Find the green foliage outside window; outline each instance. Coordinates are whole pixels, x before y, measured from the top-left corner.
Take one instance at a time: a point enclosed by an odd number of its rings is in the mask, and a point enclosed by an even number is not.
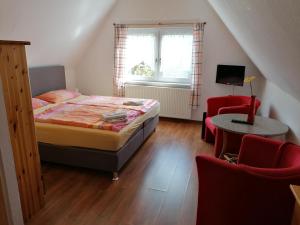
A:
[[[149,65],[145,64],[146,63],[142,61],[142,62],[134,66],[131,70],[132,75],[135,75],[147,77],[152,77],[154,75],[154,71],[152,69]]]

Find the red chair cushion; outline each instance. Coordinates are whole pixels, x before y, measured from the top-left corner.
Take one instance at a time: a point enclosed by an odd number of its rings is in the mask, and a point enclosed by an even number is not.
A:
[[[245,135],[242,140],[242,145],[241,143],[239,155],[238,164],[244,164],[252,167],[265,168],[276,168],[278,164],[278,161],[280,157],[280,147],[283,143],[272,139],[269,139],[262,137],[254,135]]]
[[[207,117],[205,120],[206,127],[211,131],[214,136],[216,136],[216,127],[212,122],[212,121],[211,117]]]

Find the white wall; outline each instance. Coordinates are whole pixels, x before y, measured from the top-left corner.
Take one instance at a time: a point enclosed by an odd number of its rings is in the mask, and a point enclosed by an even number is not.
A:
[[[31,45],[27,47],[27,55],[29,66],[38,66],[58,64],[65,66],[66,70],[70,72],[80,56],[82,51],[86,48],[94,32],[115,2],[115,0],[63,0],[65,1],[57,0],[46,1],[34,0],[1,0],[0,13],[0,40],[23,40],[30,41]],[[76,87],[74,77],[71,73],[67,73],[67,85],[72,88]]]
[[[296,99],[290,95],[283,91],[277,86],[273,82],[267,81],[264,91],[262,101],[263,103],[261,107],[261,115],[277,119],[288,125],[290,129],[287,138],[290,141],[300,144],[300,124],[299,120],[300,112],[300,102]]]
[[[255,88],[255,93],[260,97],[264,84],[264,79],[248,57],[241,48],[216,14],[206,0],[119,0],[106,19],[99,30],[94,41],[86,51],[82,58],[78,63],[76,69],[76,75],[77,87],[84,93],[89,94],[112,95],[113,57],[113,23],[136,23],[181,22],[206,21],[204,44],[203,85],[201,91],[201,107],[198,111],[194,112],[193,119],[201,119],[203,110],[205,110],[205,101],[210,96],[214,96],[232,94],[232,87],[218,84],[215,83],[216,67],[217,64],[241,64],[246,65],[247,69],[246,73],[259,76],[254,84]],[[248,86],[243,88],[236,88],[235,94],[249,94]]]
[[[233,35],[266,78],[278,86],[287,93],[300,100],[300,93],[299,88],[300,78],[299,74],[300,66],[300,12],[300,0],[266,0],[262,1],[256,0],[232,0],[228,1],[212,0],[208,0],[229,29]]]

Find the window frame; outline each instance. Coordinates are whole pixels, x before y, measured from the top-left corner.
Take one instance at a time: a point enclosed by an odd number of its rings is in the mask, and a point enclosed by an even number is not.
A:
[[[154,55],[155,59],[154,60],[155,64],[154,69],[154,73],[153,77],[147,77],[137,76],[125,74],[126,79],[126,83],[137,84],[137,83],[147,85],[155,85],[160,86],[162,85],[184,87],[190,86],[192,81],[192,60],[191,58],[190,73],[187,78],[168,78],[164,77],[160,74],[161,64],[161,47],[162,39],[163,35],[174,34],[183,35],[187,34],[193,36],[193,30],[192,26],[186,26],[182,27],[175,27],[141,28],[128,28],[128,35],[149,34],[154,34],[155,39],[154,48]],[[192,50],[192,45],[191,48]]]

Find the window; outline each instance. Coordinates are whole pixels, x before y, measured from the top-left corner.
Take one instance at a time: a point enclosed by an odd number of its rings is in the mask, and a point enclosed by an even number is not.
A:
[[[140,81],[163,82],[174,83],[189,84],[191,83],[192,63],[192,46],[193,40],[192,31],[192,27],[188,28],[161,28],[155,29],[129,28],[128,33],[126,47],[125,65],[126,81]]]

